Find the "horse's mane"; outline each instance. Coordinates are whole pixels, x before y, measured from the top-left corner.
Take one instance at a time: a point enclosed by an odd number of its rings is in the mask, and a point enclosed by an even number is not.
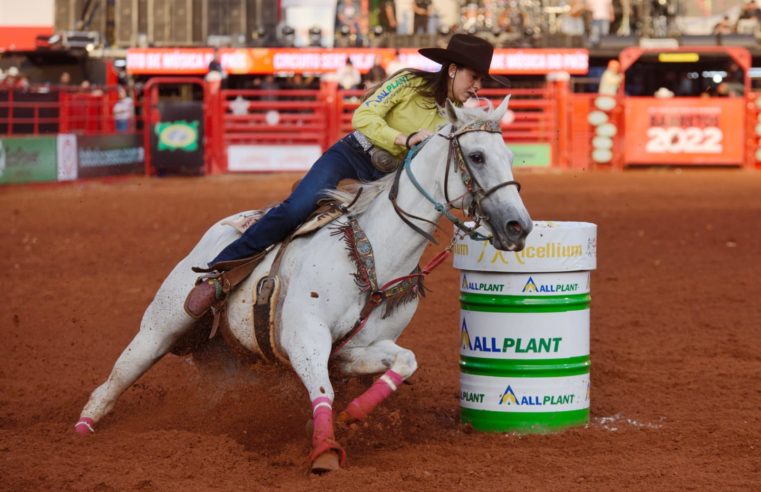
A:
[[[391,173],[378,180],[370,182],[353,183],[349,185],[344,186],[340,189],[326,191],[326,195],[342,204],[347,205],[353,201],[360,188],[362,189],[362,193],[355,203],[351,206],[352,213],[359,214],[365,211],[376,197],[384,192],[389,191],[394,181],[394,173]],[[480,106],[471,108],[465,107],[458,108],[458,125],[467,124],[481,120],[496,120],[497,116],[490,100],[484,99],[487,103],[487,107]],[[445,123],[434,132],[437,133],[450,126],[450,123]]]
[[[347,205],[353,201],[357,193],[362,189],[362,193],[355,203],[351,207],[352,214],[359,214],[365,211],[376,197],[385,191],[389,190],[393,184],[395,173],[391,173],[373,182],[358,182],[343,186],[339,189],[326,191],[326,195],[345,205]]]

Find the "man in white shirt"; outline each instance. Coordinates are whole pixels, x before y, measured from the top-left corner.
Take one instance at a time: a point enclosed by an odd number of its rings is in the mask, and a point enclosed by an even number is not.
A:
[[[590,37],[590,44],[593,48],[598,46],[602,36],[608,35],[610,28],[610,24],[614,18],[614,14],[612,0],[586,0],[586,7],[591,13],[592,19]]]
[[[118,87],[118,94],[119,100],[113,105],[113,116],[117,133],[127,133],[131,131],[131,125],[134,112],[134,104],[132,98],[128,96],[126,90],[122,87]]]

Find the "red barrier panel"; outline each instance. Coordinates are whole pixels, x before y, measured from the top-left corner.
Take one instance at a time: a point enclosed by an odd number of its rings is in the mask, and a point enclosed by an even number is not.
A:
[[[117,86],[108,86],[89,89],[82,89],[66,86],[41,86],[24,89],[0,88],[0,135],[9,136],[20,136],[62,133],[91,134],[109,134],[117,132],[114,117],[114,106],[119,99]],[[128,132],[135,131],[137,116],[133,114]],[[131,100],[136,100],[134,93]]]
[[[215,102],[221,134],[215,143],[219,147],[215,150],[223,159],[225,169],[233,171],[297,170],[305,167],[298,161],[316,158],[332,144],[331,138],[329,108],[324,91],[316,90],[222,90]],[[302,158],[296,157],[299,152],[305,153]]]

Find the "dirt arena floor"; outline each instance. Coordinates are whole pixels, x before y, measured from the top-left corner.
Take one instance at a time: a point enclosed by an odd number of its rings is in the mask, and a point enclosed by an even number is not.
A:
[[[349,454],[346,468],[326,477],[307,474],[308,441],[304,425],[310,413],[306,393],[292,374],[269,369],[201,371],[188,359],[168,355],[126,393],[89,439],[75,435],[72,427],[91,391],[104,380],[116,358],[138,328],[140,318],[163,278],[215,219],[240,210],[259,207],[283,197],[295,175],[228,176],[198,179],[131,179],[57,186],[0,188],[0,270],[4,275],[0,331],[0,490],[36,490],[360,490],[758,490],[761,485],[761,262],[761,172],[637,170],[623,173],[518,173],[526,203],[534,219],[577,220],[598,223],[598,270],[593,274],[591,333],[592,373],[590,425],[551,435],[481,434],[458,425],[458,279],[451,263],[436,271],[428,284],[433,289],[399,343],[415,351],[420,367],[413,379],[381,407],[366,426],[337,434]],[[362,383],[336,381],[338,408],[362,389]]]

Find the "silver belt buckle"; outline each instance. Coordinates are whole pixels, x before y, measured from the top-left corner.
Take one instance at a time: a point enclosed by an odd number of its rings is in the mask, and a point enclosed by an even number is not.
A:
[[[373,145],[366,136],[359,131],[354,131],[353,134],[355,138],[360,145],[364,151],[369,153],[374,146]]]

